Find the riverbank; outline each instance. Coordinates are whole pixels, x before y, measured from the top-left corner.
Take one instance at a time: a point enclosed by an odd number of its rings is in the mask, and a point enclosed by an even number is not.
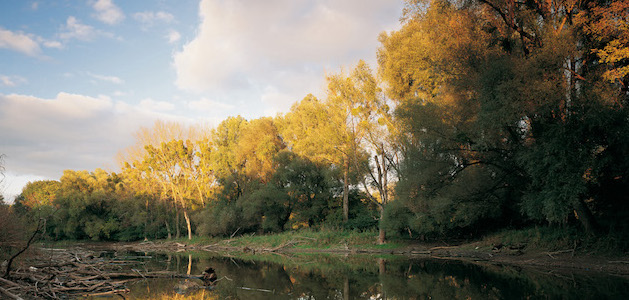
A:
[[[583,246],[575,240],[554,241],[553,247],[549,247],[538,240],[519,238],[514,240],[512,234],[487,237],[478,241],[459,241],[421,242],[413,240],[392,240],[383,245],[375,244],[375,234],[370,232],[309,231],[309,230],[269,235],[246,235],[222,239],[197,238],[192,240],[160,241],[148,241],[128,243],[116,243],[111,246],[121,250],[130,250],[144,252],[163,252],[208,251],[224,253],[231,255],[253,255],[263,253],[329,253],[346,254],[401,255],[465,261],[477,264],[502,264],[518,266],[529,266],[554,271],[572,271],[576,270],[629,276],[629,256],[625,253],[610,251],[604,252]]]
[[[343,265],[350,269],[357,266],[368,265],[374,262],[391,262],[410,259],[420,261],[448,265],[456,261],[485,270],[508,270],[517,274],[524,271],[569,278],[574,275],[611,275],[629,279],[629,258],[625,255],[602,255],[577,244],[567,249],[545,249],[531,240],[518,239],[517,243],[501,237],[491,237],[476,241],[443,241],[428,243],[409,240],[393,240],[384,245],[376,245],[374,232],[312,231],[296,231],[279,234],[258,236],[252,234],[222,239],[199,238],[192,240],[125,242],[93,242],[87,241],[42,243],[32,249],[32,253],[24,258],[9,279],[0,283],[4,295],[17,294],[34,299],[55,297],[59,295],[77,296],[110,295],[127,293],[126,284],[134,280],[150,278],[180,278],[184,273],[174,271],[164,272],[144,269],[142,262],[137,266],[138,260],[151,259],[154,255],[180,253],[177,257],[188,257],[188,267],[194,257],[219,257],[254,262],[274,262],[279,261],[301,267],[305,264],[311,266],[316,257],[323,257],[322,261],[336,266]],[[557,242],[554,246],[565,246],[565,242]]]
[[[213,293],[223,299],[232,294],[233,298],[248,299],[253,292],[269,294],[257,299],[276,299],[278,295],[310,295],[317,289],[322,295],[331,290],[356,298],[360,295],[376,295],[384,292],[391,296],[397,292],[402,298],[421,295],[429,296],[441,295],[444,299],[462,295],[474,299],[497,298],[526,298],[532,296],[556,298],[624,298],[617,295],[628,295],[625,287],[629,277],[605,274],[597,271],[578,271],[553,268],[546,271],[535,267],[506,264],[477,257],[455,256],[471,254],[455,251],[469,251],[461,246],[436,246],[428,249],[432,254],[414,254],[419,248],[354,250],[334,249],[300,249],[295,247],[248,249],[230,246],[214,246],[201,243],[192,245],[170,241],[130,243],[77,242],[39,250],[38,260],[48,257],[46,266],[31,263],[36,269],[29,268],[16,273],[9,287],[17,287],[9,291],[26,299],[54,298],[55,294],[59,299],[103,295],[119,295],[133,299],[196,299],[201,297],[196,294],[177,295],[181,286],[201,282],[182,278],[192,278],[209,266],[215,268],[222,280]],[[503,251],[493,250],[495,258],[518,251],[508,247]],[[130,247],[148,252],[134,252]],[[171,249],[178,249],[180,253],[172,253]],[[558,261],[563,259],[551,253]],[[527,253],[513,256],[521,257]]]

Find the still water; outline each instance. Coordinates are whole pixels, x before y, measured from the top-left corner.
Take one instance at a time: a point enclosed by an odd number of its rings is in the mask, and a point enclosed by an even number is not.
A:
[[[170,254],[140,253],[125,254],[139,261],[136,267],[141,271],[172,271],[182,274],[199,275],[209,266],[215,269],[219,279],[213,287],[205,288],[202,281],[198,279],[147,279],[131,282],[127,285],[131,292],[125,295],[126,299],[345,299],[629,299],[629,278],[588,272],[569,273],[509,266],[481,265],[454,261],[392,256],[312,254],[268,254],[233,257],[203,252]]]

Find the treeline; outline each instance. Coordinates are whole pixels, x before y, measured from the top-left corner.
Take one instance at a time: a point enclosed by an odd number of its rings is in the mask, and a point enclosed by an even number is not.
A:
[[[473,236],[500,229],[539,225],[579,228],[590,234],[616,234],[626,239],[629,232],[629,63],[629,28],[627,24],[629,1],[509,1],[495,0],[443,1],[409,1],[402,19],[402,29],[381,35],[377,73],[361,61],[352,70],[327,76],[327,96],[320,100],[310,94],[281,116],[248,120],[232,116],[211,130],[161,122],[137,132],[138,145],[123,154],[121,173],[66,171],[60,180],[29,183],[14,205],[14,210],[31,217],[48,216],[47,234],[54,238],[127,240],[168,237],[179,234],[222,236],[251,232],[275,232],[303,227],[379,228],[378,241],[383,242],[386,234],[413,237]]]

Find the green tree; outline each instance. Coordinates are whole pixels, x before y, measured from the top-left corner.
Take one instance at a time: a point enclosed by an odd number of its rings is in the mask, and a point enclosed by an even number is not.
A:
[[[440,232],[457,230],[489,220],[524,220],[518,213],[518,206],[527,216],[548,222],[566,222],[577,219],[587,231],[594,231],[604,203],[624,207],[600,193],[602,182],[618,192],[621,185],[618,170],[607,164],[625,165],[623,145],[614,143],[625,133],[624,93],[615,93],[622,84],[609,84],[601,80],[610,74],[606,70],[622,67],[622,62],[606,60],[600,55],[609,44],[599,39],[602,26],[596,23],[604,18],[594,13],[590,19],[583,14],[597,11],[598,5],[612,17],[623,10],[606,2],[548,1],[524,1],[479,0],[462,3],[451,1],[412,2],[402,30],[381,36],[382,47],[379,53],[380,72],[387,83],[389,96],[398,102],[396,113],[402,123],[405,142],[405,157],[397,192],[404,205],[396,205],[397,215],[411,215],[409,227],[422,232]],[[619,38],[624,29],[612,30],[606,36],[607,41]],[[600,167],[616,175],[616,181],[608,179],[608,174],[595,171]],[[604,121],[603,114],[614,116],[613,121]]]
[[[277,153],[285,147],[277,128],[272,118],[264,117],[263,118],[255,119],[246,123],[242,129],[242,133],[239,137],[237,143],[236,159],[243,168],[244,175],[248,177],[257,179],[264,183],[268,182],[274,172],[273,163],[273,159]]]
[[[339,97],[350,99],[350,111],[351,117],[349,121],[353,132],[361,136],[354,141],[355,148],[350,151],[355,169],[360,171],[357,181],[362,184],[363,191],[367,197],[380,211],[380,229],[378,240],[380,244],[385,243],[384,216],[385,206],[389,203],[391,194],[390,189],[392,184],[390,180],[395,179],[394,174],[399,168],[399,162],[397,158],[400,149],[396,140],[390,132],[397,132],[396,124],[390,108],[393,104],[382,92],[375,76],[367,64],[361,60],[348,76],[341,74],[334,78],[334,88]]]
[[[348,218],[348,197],[350,174],[349,175],[350,167],[354,168],[356,164],[350,164],[349,157],[350,153],[347,148],[342,146],[341,140],[343,132],[346,132],[345,119],[341,119],[339,115],[333,118],[331,107],[310,94],[301,101],[295,104],[291,107],[291,111],[284,116],[281,123],[281,135],[288,146],[295,154],[307,158],[315,163],[328,165],[341,170],[343,183],[343,196],[342,200],[343,208],[343,218],[346,222]]]
[[[229,117],[218,125],[211,133],[208,143],[205,147],[205,153],[209,153],[207,163],[206,169],[212,169],[222,189],[222,193],[226,193],[235,199],[241,196],[246,191],[246,179],[243,168],[244,167],[238,157],[238,142],[242,134],[243,128],[248,122],[243,118],[239,116],[237,117]],[[230,188],[230,191],[225,191],[226,188]]]
[[[338,188],[331,170],[324,165],[315,163],[290,151],[281,151],[275,158],[275,171],[271,183],[275,189],[285,194],[288,202],[285,206],[289,208],[289,211],[292,216],[292,223],[296,226],[304,225],[311,227],[323,222],[328,212],[331,202],[334,198],[334,191]]]

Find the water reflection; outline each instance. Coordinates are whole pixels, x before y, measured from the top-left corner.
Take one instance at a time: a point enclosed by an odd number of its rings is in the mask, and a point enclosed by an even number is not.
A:
[[[150,270],[167,270],[185,274],[199,275],[208,267],[215,268],[218,280],[214,286],[204,287],[201,279],[151,279],[130,283],[131,294],[124,296],[128,299],[251,299],[629,299],[629,282],[627,278],[584,273],[574,274],[564,274],[502,266],[466,264],[462,262],[396,257],[352,256],[302,254],[286,255],[272,254],[238,258],[201,253],[178,255],[150,255],[154,258],[144,263],[144,268]],[[192,287],[180,289],[182,285]]]

